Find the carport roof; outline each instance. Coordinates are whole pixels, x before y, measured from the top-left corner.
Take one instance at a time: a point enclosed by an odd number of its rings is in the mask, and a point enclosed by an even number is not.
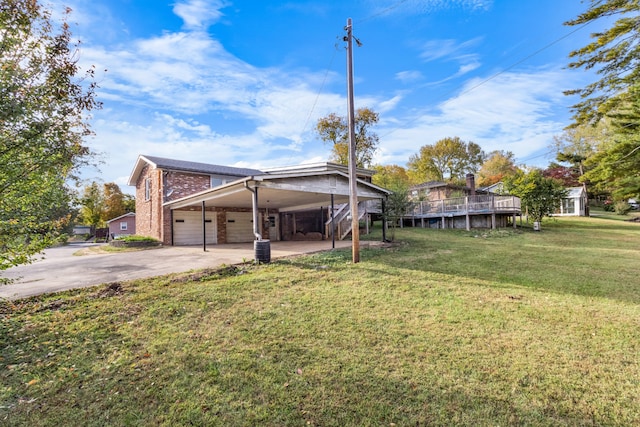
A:
[[[349,176],[339,171],[327,170],[327,171],[269,174],[264,174],[245,177],[236,181],[163,204],[172,209],[200,206],[203,201],[206,207],[245,208],[252,208],[254,190],[258,189],[258,208],[278,209],[282,211],[303,209],[330,205],[333,194],[335,204],[349,203]],[[362,180],[357,180],[358,196],[359,201],[385,198],[390,192],[385,189]]]

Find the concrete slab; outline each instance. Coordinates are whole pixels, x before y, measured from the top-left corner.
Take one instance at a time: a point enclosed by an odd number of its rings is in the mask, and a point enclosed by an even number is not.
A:
[[[207,268],[214,268],[224,264],[229,265],[253,260],[255,256],[253,243],[239,244],[209,245],[206,253],[201,246],[177,247],[166,247],[141,251],[113,253],[96,253],[80,256],[74,255],[83,249],[97,245],[82,243],[47,249],[44,253],[44,258],[31,264],[15,267],[2,272],[0,276],[16,280],[13,284],[0,286],[0,298],[18,299],[41,294],[92,286],[111,282],[138,279]],[[283,257],[329,250],[333,249],[331,241],[318,241],[308,242],[297,241],[293,242],[271,242],[271,260]],[[351,248],[351,241],[336,241],[336,248]]]

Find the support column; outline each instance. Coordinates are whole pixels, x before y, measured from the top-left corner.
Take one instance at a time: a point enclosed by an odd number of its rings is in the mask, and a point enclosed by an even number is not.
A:
[[[386,243],[386,230],[387,226],[386,215],[386,206],[385,199],[381,199],[382,221],[382,241]]]
[[[202,211],[202,223],[203,243],[203,251],[205,251],[205,253],[207,249],[206,244],[206,216],[205,205],[205,201],[202,201],[201,207]]]
[[[332,249],[335,249],[335,227],[336,229],[335,220],[334,212],[335,214],[334,201],[334,194],[331,194],[331,215],[330,213],[331,219],[331,229],[332,245]]]
[[[257,187],[252,190],[252,202],[253,226],[254,238],[257,238],[260,234],[259,223],[258,192],[258,188]]]
[[[466,230],[469,231],[470,231],[470,223],[469,208],[468,197],[465,197],[465,209],[466,213],[465,218],[466,216]]]

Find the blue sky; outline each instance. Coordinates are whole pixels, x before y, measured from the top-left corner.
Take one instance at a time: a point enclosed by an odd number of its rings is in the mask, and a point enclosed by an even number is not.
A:
[[[562,95],[564,90],[582,87],[595,77],[589,72],[566,69],[569,52],[587,43],[596,23],[579,30],[562,24],[588,8],[581,0],[349,0],[336,1],[206,0],[54,0],[72,8],[72,32],[82,43],[79,55],[81,67],[96,66],[102,110],[94,112],[91,121],[96,135],[86,142],[104,161],[99,170],[85,170],[84,178],[118,183],[126,193],[134,190],[125,184],[138,155],[144,154],[233,166],[263,168],[328,160],[330,149],[313,133],[317,119],[332,112],[346,116],[346,52],[342,39],[347,18],[354,20],[354,34],[364,45],[354,50],[355,107],[369,107],[380,113],[380,123],[375,129],[381,140],[375,163],[403,165],[423,146],[453,135],[479,144],[485,151],[506,150],[514,152],[519,164],[545,166],[553,157],[548,146],[570,121],[569,106],[578,100]]]

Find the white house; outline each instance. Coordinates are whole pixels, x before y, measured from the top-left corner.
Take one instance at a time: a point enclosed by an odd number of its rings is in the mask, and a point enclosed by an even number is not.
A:
[[[554,216],[586,216],[587,195],[583,187],[571,187],[567,188],[568,192],[567,197],[563,199],[559,208],[554,214]]]

